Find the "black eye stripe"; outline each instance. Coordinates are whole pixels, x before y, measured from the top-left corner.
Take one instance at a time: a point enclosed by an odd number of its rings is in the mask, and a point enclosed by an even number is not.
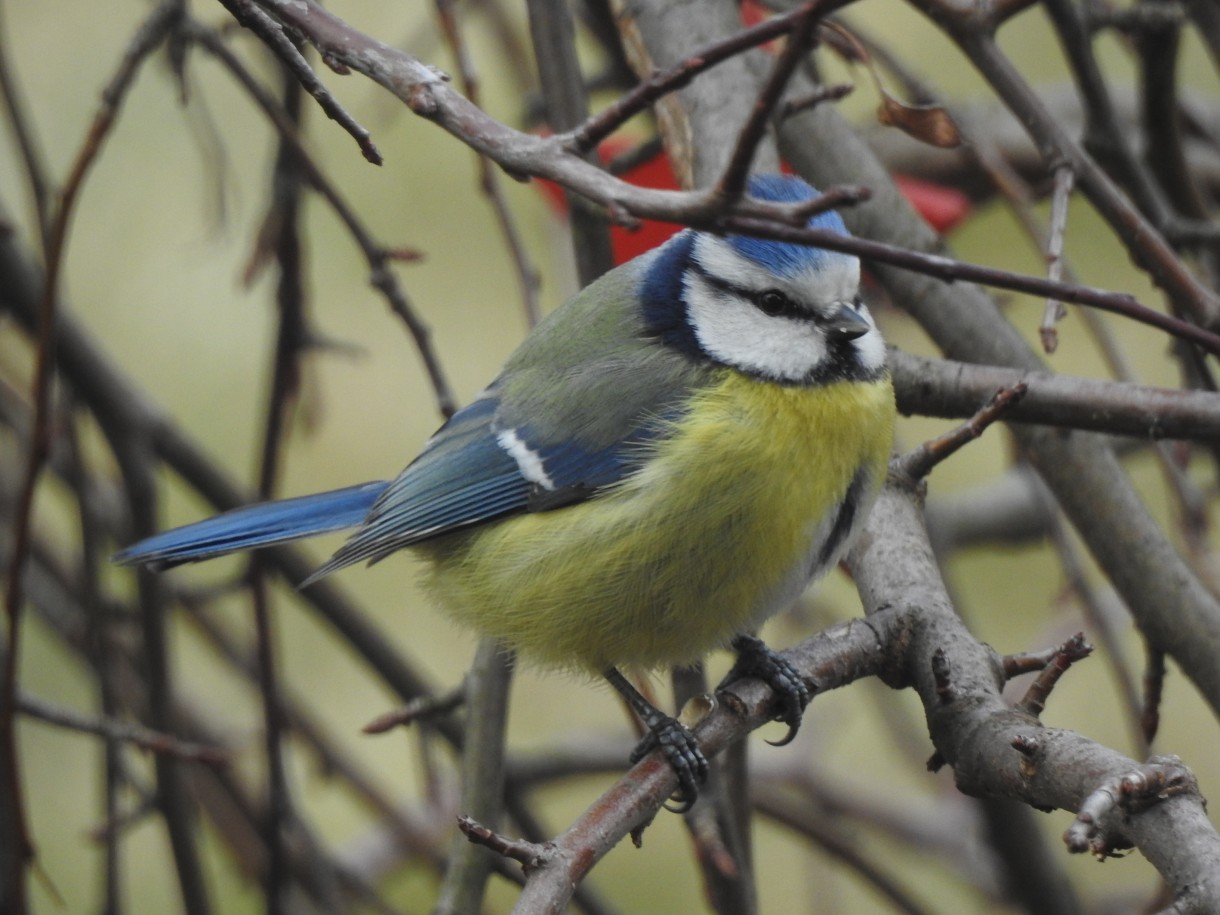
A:
[[[760,291],[754,291],[713,275],[695,260],[687,267],[714,288],[733,294],[750,302],[762,313],[772,317],[782,316],[798,320],[814,320],[814,316],[805,311],[789,296],[780,290],[774,288]]]

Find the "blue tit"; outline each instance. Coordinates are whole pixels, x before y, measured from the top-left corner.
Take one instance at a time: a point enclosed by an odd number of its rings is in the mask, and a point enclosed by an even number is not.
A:
[[[679,775],[679,797],[693,802],[707,765],[688,730],[650,705],[618,671],[691,663],[712,649],[733,644],[739,652],[736,674],[765,676],[780,692],[780,718],[794,731],[810,694],[792,669],[746,633],[789,604],[844,554],[883,480],[892,441],[895,407],[882,337],[858,294],[860,267],[856,257],[795,244],[687,230],[590,284],[541,323],[512,354],[497,379],[439,430],[397,478],[330,492],[247,507],[147,539],[119,553],[117,562],[167,566],[355,526],[350,539],[305,584],[358,561],[376,561],[407,547],[426,559],[428,588],[454,618],[541,663],[604,674],[639,713],[650,731],[632,759],[660,746]],[[796,177],[755,176],[748,189],[755,199],[794,205],[817,195]],[[808,225],[847,234],[838,213],[815,216]]]

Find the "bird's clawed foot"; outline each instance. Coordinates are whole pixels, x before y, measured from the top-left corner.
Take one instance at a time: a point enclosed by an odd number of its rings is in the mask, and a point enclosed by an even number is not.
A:
[[[789,662],[766,646],[759,638],[741,634],[733,640],[732,645],[738,656],[735,664],[719,685],[718,690],[740,679],[755,678],[767,683],[777,695],[777,710],[773,720],[785,722],[789,729],[785,737],[778,741],[767,741],[775,746],[782,746],[791,742],[798,732],[804,710],[811,698],[810,691],[796,670]]]
[[[674,805],[666,805],[667,810],[677,813],[685,813],[691,809],[698,797],[699,790],[708,775],[708,762],[698,745],[698,741],[690,730],[675,718],[658,713],[659,717],[648,723],[649,732],[640,742],[630,755],[631,762],[635,764],[655,749],[659,749],[678,778],[679,788],[672,797]]]
[[[632,763],[638,762],[655,749],[659,749],[677,777],[679,786],[673,797],[676,806],[665,805],[673,812],[682,813],[689,811],[697,799],[700,788],[708,775],[708,763],[693,733],[678,720],[663,713],[654,706],[615,668],[609,668],[604,675],[609,683],[619,692],[648,729],[648,733],[632,752],[630,759]]]

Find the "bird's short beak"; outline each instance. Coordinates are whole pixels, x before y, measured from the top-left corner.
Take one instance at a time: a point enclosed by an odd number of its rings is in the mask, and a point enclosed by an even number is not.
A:
[[[850,304],[843,304],[827,323],[828,330],[831,335],[846,340],[853,340],[869,332],[871,326]]]

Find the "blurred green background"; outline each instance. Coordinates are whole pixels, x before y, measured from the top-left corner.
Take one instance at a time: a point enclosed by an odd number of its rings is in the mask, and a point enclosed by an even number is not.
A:
[[[162,52],[143,70],[86,188],[72,228],[64,289],[73,311],[153,402],[241,480],[255,479],[274,327],[270,274],[245,287],[241,279],[267,200],[274,137],[257,111],[211,59],[190,55],[185,109]],[[373,136],[387,162],[380,169],[364,162],[350,138],[306,102],[308,146],[378,239],[424,252],[423,262],[397,268],[404,287],[429,327],[460,400],[477,393],[527,330],[513,265],[477,183],[474,155],[362,78],[321,72],[326,83]],[[425,375],[405,330],[369,285],[364,260],[328,207],[311,197],[305,209],[310,296],[318,328],[347,348],[310,357],[282,473],[281,494],[299,494],[395,474],[441,421]],[[17,0],[2,7],[6,42],[52,175],[61,180],[147,2],[127,0],[87,5],[66,0]],[[827,780],[884,803],[926,810],[929,820],[964,803],[947,772],[929,776],[921,763],[931,752],[916,697],[867,682],[816,701],[796,746],[777,750],[752,737],[755,759],[766,772],[809,760]],[[33,886],[36,912],[90,912],[100,877],[100,748],[96,741],[26,720],[19,726],[30,817],[43,877]],[[285,689],[314,712],[392,797],[412,799],[423,786],[409,731],[371,739],[359,728],[396,701],[328,631],[299,610],[291,589],[276,589],[275,615]],[[1049,547],[957,554],[946,571],[975,633],[1004,653],[1046,648],[1084,625]],[[411,559],[398,556],[375,567],[345,571],[338,579],[438,684],[457,685],[472,656],[476,641],[433,611],[415,589]],[[756,833],[763,912],[885,912],[893,909],[832,858],[766,823]],[[583,735],[630,737],[619,703],[600,685],[526,668],[516,681],[508,739],[513,752],[579,742]],[[617,848],[590,879],[627,912],[700,912],[703,898],[680,818],[662,815],[645,835],[645,850]],[[218,662],[188,625],[176,621],[174,650],[184,692],[204,703],[242,749],[235,766],[257,773],[261,757],[259,700]],[[948,42],[898,0],[870,0],[847,13],[957,101],[987,98],[986,89]],[[1044,720],[1135,753],[1106,662],[1097,658],[1072,670],[1054,694]],[[1220,785],[1216,721],[1172,668],[1156,751],[1181,754],[1211,797]],[[356,850],[376,824],[307,755],[293,753],[290,768],[295,798],[318,833],[334,846]],[[503,179],[504,188],[543,280],[543,305],[552,308],[574,289],[565,229],[534,187]],[[861,830],[860,847],[878,859],[932,912],[995,911],[990,901],[962,889],[947,865]],[[342,0],[331,7],[355,26],[453,71],[428,5]],[[124,844],[129,912],[162,914],[179,908],[161,822],[145,816]],[[1159,301],[1085,204],[1076,202],[1066,252],[1085,282],[1134,292],[1151,305]],[[21,658],[24,690],[65,705],[92,710],[95,690],[76,659],[33,622]],[[519,124],[533,77],[511,71],[484,13],[460,8],[488,111]],[[961,258],[1036,273],[1043,262],[1004,210],[987,206],[950,239]],[[1066,69],[1041,14],[1035,9],[1004,28],[1003,44],[1031,79],[1047,86],[1065,79]],[[996,429],[935,471],[930,499],[995,479],[1011,462],[1006,434]],[[838,573],[793,614],[770,624],[765,637],[779,647],[860,609],[850,582]],[[1155,891],[1155,872],[1137,855],[1104,865],[1061,853],[1059,862],[1076,884],[1096,892]],[[208,866],[219,912],[259,912],[259,891],[216,840],[207,842]],[[1164,337],[1112,321],[1146,383],[1176,384]],[[541,792],[549,825],[558,830],[610,784],[610,777],[590,777]],[[1067,319],[1052,365],[1060,371],[1100,376],[1102,364],[1075,317]],[[33,244],[22,170],[6,127],[0,153],[2,199]],[[389,896],[406,912],[429,910],[432,878],[421,872],[395,874]],[[73,517],[50,482],[39,499],[39,528],[75,537]],[[162,522],[167,528],[210,511],[166,478]],[[1144,453],[1130,462],[1154,509],[1172,524],[1171,509],[1154,462]],[[28,344],[8,327],[0,328],[2,371],[27,383]],[[882,317],[891,343],[930,353],[918,329],[891,310]],[[871,120],[877,97],[863,72],[843,109],[862,124]],[[1184,77],[1215,98],[1216,83],[1201,50],[1188,46]],[[1008,297],[1012,319],[1035,339],[1043,303]],[[203,583],[224,581],[238,566],[231,561],[171,573]],[[1103,59],[1120,83],[1130,83],[1131,63],[1116,42],[1105,40]],[[899,442],[910,447],[950,424],[904,419]],[[273,87],[279,80],[246,34],[232,39]],[[233,598],[225,622],[248,631],[250,607]],[[1042,819],[1053,847],[1071,816],[1059,811]],[[218,4],[196,3],[194,13],[217,24],[227,17]],[[523,7],[507,2],[501,7],[524,36]],[[497,883],[493,905],[507,909],[516,891]],[[336,544],[333,540],[308,546],[320,560]],[[113,586],[130,591],[128,574],[115,570]],[[1130,660],[1142,662],[1138,641],[1128,638]],[[1212,479],[1200,465],[1195,477],[1211,493]]]

